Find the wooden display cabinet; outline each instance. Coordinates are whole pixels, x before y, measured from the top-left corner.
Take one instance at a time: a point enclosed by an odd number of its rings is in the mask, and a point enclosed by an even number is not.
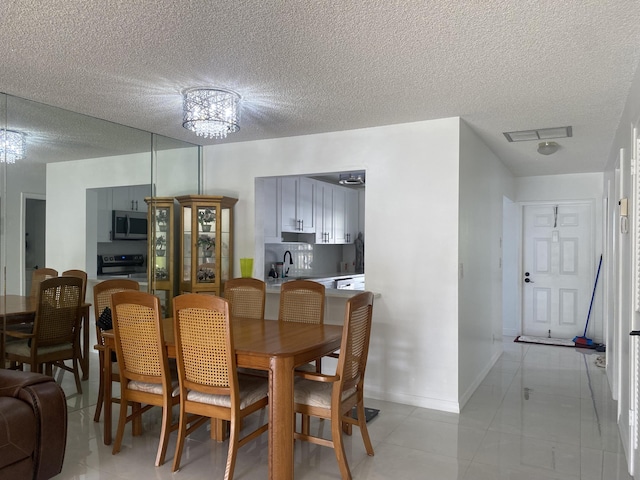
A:
[[[191,292],[196,293],[204,292],[222,295],[225,281],[229,279],[233,261],[233,208],[238,199],[222,196],[190,195],[175,197],[180,205],[180,283],[179,287],[181,293]]]
[[[175,267],[176,241],[175,233],[176,229],[176,200],[172,197],[146,197],[145,201],[148,207],[148,244],[147,267],[148,291],[160,298],[163,317],[172,317],[172,300],[177,291],[177,283]]]

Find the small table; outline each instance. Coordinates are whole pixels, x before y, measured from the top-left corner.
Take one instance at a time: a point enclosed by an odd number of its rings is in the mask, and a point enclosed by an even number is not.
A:
[[[343,327],[339,325],[318,325],[301,323],[235,318],[232,323],[237,366],[269,371],[269,478],[273,480],[281,480],[294,479],[294,368],[335,351],[340,347]],[[108,331],[104,333],[105,343],[104,402],[105,411],[104,443],[110,445],[112,436],[111,417],[111,351],[114,347],[113,331]],[[173,319],[163,319],[165,343],[169,357],[176,358]]]
[[[5,351],[5,340],[3,330],[3,324],[6,320],[6,326],[17,325],[23,323],[33,322],[37,307],[37,301],[35,297],[18,295],[7,295],[5,296],[0,296],[0,359],[2,359],[1,367],[4,367]],[[82,337],[82,357],[80,361],[80,366],[82,370],[82,380],[87,380],[89,377],[89,349],[90,345],[89,336],[89,317],[90,303],[83,303],[81,307]]]

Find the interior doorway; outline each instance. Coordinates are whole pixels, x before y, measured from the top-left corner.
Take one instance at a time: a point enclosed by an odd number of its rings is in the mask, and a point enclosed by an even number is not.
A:
[[[41,268],[46,266],[45,250],[46,238],[46,202],[43,196],[25,197],[24,206],[24,260],[24,274],[23,294],[28,294],[30,289],[32,273],[34,269]]]

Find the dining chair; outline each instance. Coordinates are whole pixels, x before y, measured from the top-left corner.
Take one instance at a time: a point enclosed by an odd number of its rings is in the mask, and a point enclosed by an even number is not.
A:
[[[65,271],[60,274],[60,276],[69,276],[79,278],[82,280],[81,304],[86,302],[87,275],[85,271],[77,269],[71,269]],[[81,318],[79,322],[79,326],[78,337],[81,338],[83,325],[82,318],[82,311],[81,314]],[[83,352],[82,348],[78,349],[79,361],[84,361]]]
[[[162,407],[161,431],[155,465],[159,466],[164,463],[170,432],[176,429],[178,425],[171,423],[172,406],[179,404],[179,395],[178,382],[171,379],[168,356],[164,341],[163,325],[160,319],[160,303],[159,298],[149,293],[134,291],[115,292],[111,297],[113,329],[121,384],[120,412],[116,436],[112,452],[114,455],[120,452],[126,423],[138,420],[142,414],[154,406]],[[132,414],[128,415],[128,406],[132,406]]]
[[[372,292],[364,292],[348,299],[346,306],[341,347],[335,374],[329,375],[312,372],[295,372],[297,379],[294,392],[294,406],[296,413],[331,420],[331,440],[314,436],[304,429],[294,434],[294,438],[333,448],[336,456],[343,479],[352,479],[343,444],[343,425],[349,425],[344,429],[349,435],[351,425],[359,425],[367,454],[373,457],[374,453],[367,429],[363,399],[363,384],[368,353],[372,319],[373,297]],[[350,417],[354,405],[357,412],[357,418]]]
[[[52,364],[57,366],[73,373],[78,393],[82,394],[79,372],[79,332],[82,285],[82,279],[73,277],[57,277],[44,280],[38,283],[36,297],[37,301],[36,312],[32,332],[15,331],[9,330],[5,332],[7,336],[19,339],[19,341],[7,343],[5,349],[6,357],[11,363],[11,368],[17,368],[18,364],[30,364],[31,371],[42,373],[42,365],[46,365],[46,374],[52,375]],[[71,368],[64,363],[65,359],[73,361]]]
[[[46,279],[58,277],[58,271],[52,268],[37,268],[32,273],[32,278],[30,292],[29,296],[34,297],[38,294],[38,286],[40,282]]]
[[[282,322],[293,322],[317,324],[324,324],[325,286],[317,282],[306,280],[293,280],[282,284],[281,287],[278,320]],[[321,359],[316,359],[315,364],[315,372],[321,372]],[[297,367],[297,370],[312,370],[313,366],[310,364]]]
[[[228,301],[231,318],[238,317],[257,319],[264,319],[265,306],[266,286],[265,282],[261,280],[253,278],[235,278],[226,281],[224,288],[224,298]]]
[[[186,436],[210,419],[230,421],[229,445],[224,480],[232,480],[238,448],[268,431],[268,424],[264,424],[240,438],[240,424],[242,419],[268,405],[268,378],[237,374],[233,336],[233,324],[230,320],[228,302],[220,297],[189,293],[174,298],[173,311],[176,354],[180,392],[180,416],[176,449],[173,466],[174,473],[180,468],[181,457]],[[200,416],[197,420],[193,417],[189,418],[188,414]]]
[[[113,352],[112,358],[105,359],[105,343],[103,335],[103,329],[97,324],[100,317],[107,308],[110,310],[111,297],[113,293],[124,291],[139,291],[139,282],[129,279],[109,279],[96,284],[93,288],[93,298],[94,318],[96,325],[96,337],[97,343],[95,348],[98,352],[99,365],[99,369],[101,380],[99,383],[98,394],[94,416],[94,422],[99,422],[104,400],[104,387],[105,361],[110,361],[115,364],[116,358],[115,352]],[[120,382],[118,367],[114,365],[111,376],[111,382]],[[111,428],[110,419],[105,424],[105,428]],[[119,403],[119,398],[111,398],[112,402]]]

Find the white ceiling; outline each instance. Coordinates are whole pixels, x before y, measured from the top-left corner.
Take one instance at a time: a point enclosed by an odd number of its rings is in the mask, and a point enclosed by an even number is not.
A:
[[[100,0],[6,0],[0,3],[1,91],[10,94],[198,144],[214,144],[182,129],[181,89],[196,86],[215,86],[233,89],[243,96],[241,131],[226,138],[228,143],[458,116],[467,121],[516,176],[603,171],[640,56],[640,10],[635,0],[512,0],[366,0],[275,0],[222,2],[206,0],[146,0],[105,2]],[[536,154],[536,142],[508,143],[501,132],[572,125],[574,137],[558,140],[560,151],[548,157]]]

